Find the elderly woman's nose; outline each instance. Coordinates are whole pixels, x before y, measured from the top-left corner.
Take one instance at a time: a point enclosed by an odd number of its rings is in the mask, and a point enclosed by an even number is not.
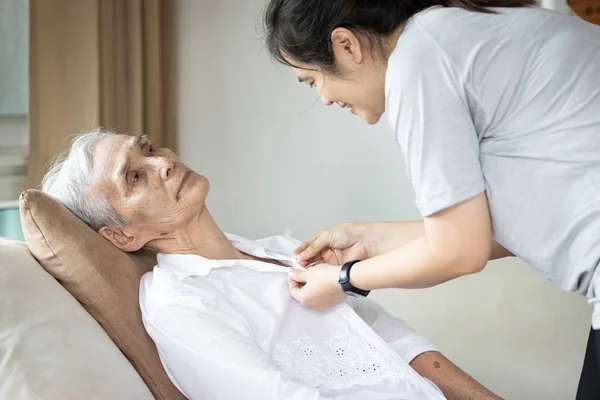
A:
[[[158,171],[159,175],[163,180],[167,180],[172,177],[172,175],[174,168],[174,161],[166,157],[155,157],[152,159]]]

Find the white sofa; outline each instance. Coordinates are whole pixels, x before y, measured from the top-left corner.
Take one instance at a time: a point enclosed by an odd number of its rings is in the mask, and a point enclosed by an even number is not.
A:
[[[0,238],[0,400],[92,400],[96,399],[125,400],[137,400],[154,399],[149,390],[132,366],[99,325],[65,289],[36,262],[29,252],[25,244]]]

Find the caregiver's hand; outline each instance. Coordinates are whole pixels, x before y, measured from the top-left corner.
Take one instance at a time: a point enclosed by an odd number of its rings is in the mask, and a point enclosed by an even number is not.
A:
[[[363,260],[369,257],[368,251],[362,236],[360,223],[345,223],[323,230],[303,243],[294,253],[298,256],[300,264],[304,266],[315,263],[324,263],[332,265],[340,266],[349,261],[358,260]]]
[[[316,266],[302,271],[292,269],[289,273],[288,283],[291,296],[299,302],[303,306],[318,311],[329,309],[342,302],[347,296],[342,290],[341,286],[338,282],[341,267],[325,264],[321,264]]]

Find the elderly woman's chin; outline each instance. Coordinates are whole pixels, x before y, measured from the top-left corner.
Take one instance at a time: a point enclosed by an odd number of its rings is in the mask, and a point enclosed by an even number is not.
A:
[[[210,189],[210,183],[207,178],[190,170],[189,176],[183,184],[178,195],[180,201],[184,202],[188,206],[194,207],[196,206],[200,207],[204,206]]]

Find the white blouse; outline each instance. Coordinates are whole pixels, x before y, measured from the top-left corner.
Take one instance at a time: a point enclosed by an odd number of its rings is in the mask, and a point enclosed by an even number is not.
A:
[[[350,298],[332,310],[318,312],[302,307],[289,295],[287,271],[291,268],[302,269],[291,253],[301,243],[284,237],[275,237],[252,241],[228,234],[231,242],[242,252],[260,258],[281,261],[286,267],[260,261],[244,260],[210,260],[196,255],[158,254],[158,266],[141,278],[140,301],[144,325],[156,344],[162,362],[173,383],[190,399],[330,400],[339,399],[350,400],[444,399],[437,388],[407,364],[420,353],[436,350],[424,337],[416,334],[403,322],[390,316],[377,304],[367,299]]]

